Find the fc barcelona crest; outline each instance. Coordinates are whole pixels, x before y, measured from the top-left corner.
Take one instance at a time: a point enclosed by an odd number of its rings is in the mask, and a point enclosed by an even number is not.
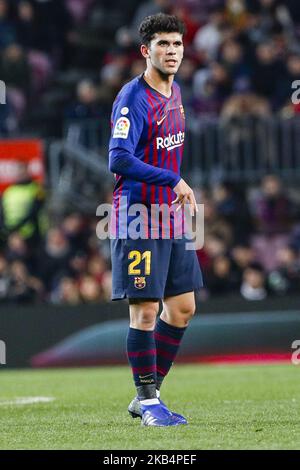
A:
[[[184,120],[185,118],[185,114],[183,105],[180,105],[180,110],[181,116]]]
[[[146,281],[145,277],[135,277],[134,280],[134,284],[135,288],[139,289],[143,289],[146,285]]]

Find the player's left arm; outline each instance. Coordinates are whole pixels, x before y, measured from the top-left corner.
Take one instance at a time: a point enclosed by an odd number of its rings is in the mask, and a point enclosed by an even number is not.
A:
[[[196,200],[192,188],[181,178],[177,185],[173,188],[173,190],[176,194],[176,199],[171,203],[174,204],[179,204],[179,207],[175,210],[177,211],[185,205],[183,204],[190,203],[190,211],[192,216],[194,215],[195,211],[198,212],[198,209]]]

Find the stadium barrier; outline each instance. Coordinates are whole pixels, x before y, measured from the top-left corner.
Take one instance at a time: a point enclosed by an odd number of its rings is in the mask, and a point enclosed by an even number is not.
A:
[[[113,175],[109,171],[106,159],[94,151],[86,148],[79,143],[75,144],[76,140],[72,143],[67,140],[63,141],[57,141],[55,140],[50,143],[48,153],[48,166],[49,170],[47,183],[51,194],[51,200],[50,204],[58,213],[69,207],[75,207],[82,212],[87,213],[95,214],[96,208],[103,198],[105,193],[113,184]]]
[[[9,368],[29,367],[32,360],[34,365],[71,365],[121,363],[125,362],[124,349],[124,341],[128,324],[128,306],[125,302],[72,306],[57,306],[47,305],[25,306],[1,305],[0,326],[0,340],[6,344],[6,364],[0,366],[0,371]],[[208,301],[197,305],[197,313],[185,337],[179,360],[210,360],[213,356],[237,354],[283,354],[288,358],[292,353],[291,345],[300,335],[300,296],[294,298],[286,297],[249,302],[235,297]],[[43,357],[40,353],[51,350],[64,340],[63,353],[70,351],[77,354],[74,361],[67,356],[61,358],[54,357],[56,362],[42,364]]]
[[[294,181],[300,174],[300,116],[285,118],[274,116],[262,117],[258,118],[245,115],[220,119],[202,116],[186,118],[187,126],[185,137],[185,157],[182,164],[182,173],[189,177],[194,184],[207,183],[220,177],[237,181],[256,182],[267,173],[275,173],[284,178]],[[107,160],[107,146],[109,139],[109,119],[102,118],[102,120],[86,120],[66,121],[64,125],[64,136],[67,143],[76,147],[80,145],[95,151],[102,156],[103,161]],[[49,158],[49,165],[53,159]]]

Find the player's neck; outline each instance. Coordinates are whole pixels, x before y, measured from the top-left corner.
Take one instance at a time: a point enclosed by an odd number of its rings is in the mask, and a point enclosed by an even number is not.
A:
[[[160,74],[153,72],[155,71],[146,69],[144,73],[144,78],[147,83],[154,89],[160,93],[168,98],[170,98],[172,93],[172,86],[174,78],[174,75],[170,75],[165,78],[167,79],[163,79]]]

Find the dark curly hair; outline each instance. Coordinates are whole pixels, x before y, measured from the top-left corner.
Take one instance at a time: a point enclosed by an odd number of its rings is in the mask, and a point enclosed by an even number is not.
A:
[[[156,33],[166,32],[169,33],[173,32],[177,32],[183,35],[185,34],[185,24],[174,15],[168,15],[163,13],[159,13],[154,15],[148,16],[144,19],[140,25],[139,29],[139,33],[141,38],[142,44],[148,45],[151,41]]]

